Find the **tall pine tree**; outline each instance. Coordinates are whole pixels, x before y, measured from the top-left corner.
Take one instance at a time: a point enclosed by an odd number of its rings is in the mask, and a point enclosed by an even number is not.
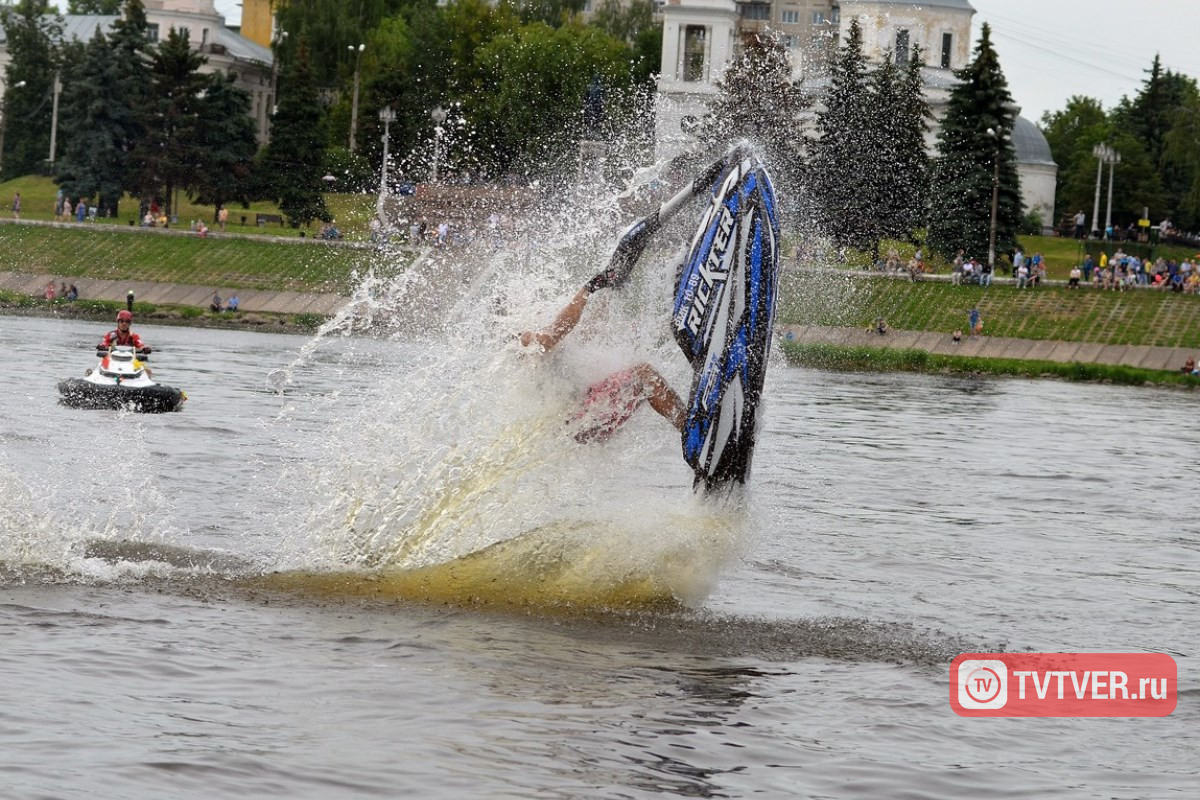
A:
[[[784,44],[776,36],[754,35],[744,40],[741,55],[730,64],[718,86],[719,92],[710,104],[710,111],[700,137],[716,146],[726,147],[738,139],[745,138],[762,148],[764,160],[773,175],[777,186],[795,186],[799,180],[802,156],[798,139],[797,117],[802,109],[801,94],[791,79],[791,67]]]
[[[326,142],[324,119],[310,71],[306,43],[302,40],[298,45],[296,56],[285,69],[280,81],[281,87],[277,110],[272,118],[271,139],[258,170],[263,180],[261,193],[275,201],[293,226],[306,225],[314,220],[330,221],[331,217],[325,205],[323,180]]]
[[[897,173],[903,176],[900,201],[896,205],[895,236],[912,236],[917,229],[925,227],[928,216],[930,168],[926,139],[932,114],[925,95],[922,71],[922,50],[914,46],[912,55],[901,77],[898,87],[899,98],[898,119],[893,129]]]
[[[185,189],[194,183],[198,174],[202,156],[196,134],[201,108],[201,95],[209,81],[198,71],[207,59],[190,49],[188,30],[172,28],[168,35],[152,53],[150,69],[152,83],[151,114],[147,119],[146,134],[136,143],[131,159],[133,167],[132,187],[146,197],[162,194],[168,214],[175,208],[174,196],[177,189]]]
[[[200,168],[188,186],[197,203],[214,205],[215,209],[230,202],[239,202],[245,207],[250,202],[252,191],[251,181],[253,161],[257,150],[255,123],[250,115],[251,101],[249,94],[237,87],[235,79],[228,75],[214,74],[209,76],[208,86],[200,104],[200,112],[195,129],[195,140],[200,158]]]
[[[969,257],[986,258],[988,253],[993,178],[998,168],[998,199],[996,219],[996,253],[1005,252],[1015,247],[1022,215],[1015,151],[1011,136],[1015,120],[1012,98],[990,38],[990,26],[985,23],[971,63],[955,74],[960,82],[952,89],[947,112],[938,138],[939,150],[931,183],[932,206],[927,243],[935,251],[949,258],[961,247]]]
[[[899,152],[900,138],[896,135],[903,119],[904,104],[901,93],[901,74],[896,65],[892,50],[884,51],[883,62],[869,74],[867,90],[872,104],[872,113],[868,118],[865,131],[868,143],[871,148],[870,162],[874,167],[870,172],[869,179],[861,184],[860,190],[873,212],[867,232],[871,246],[877,258],[879,250],[879,240],[883,237],[897,238],[909,234],[912,229],[908,224],[908,215],[904,213],[909,176],[899,169]]]
[[[64,88],[60,112],[60,127],[65,132],[86,132],[86,135],[66,135],[62,141],[63,154],[58,162],[56,180],[68,197],[96,198],[101,217],[115,216],[126,185],[127,152],[131,131],[136,128],[136,113],[124,100],[121,79],[121,65],[114,57],[114,46],[101,30],[97,31],[77,62],[71,58],[69,67],[64,70]]]
[[[846,44],[838,53],[831,68],[831,86],[824,98],[825,110],[818,114],[817,127],[819,138],[812,146],[810,162],[810,182],[816,198],[818,213],[828,234],[840,245],[861,248],[870,247],[878,238],[875,203],[878,162],[878,141],[873,130],[874,126],[860,24],[856,17],[851,23]]]

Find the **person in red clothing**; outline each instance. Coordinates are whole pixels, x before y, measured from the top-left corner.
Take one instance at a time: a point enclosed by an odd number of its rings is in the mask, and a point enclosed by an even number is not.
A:
[[[105,334],[97,349],[106,350],[114,346],[130,346],[149,355],[150,347],[144,344],[139,335],[131,331],[132,315],[129,310],[121,310],[117,316],[117,328]]]
[[[132,346],[139,355],[149,355],[152,349],[142,341],[139,335],[131,331],[132,315],[129,310],[122,310],[118,312],[116,329],[106,333],[101,343],[97,346],[97,350],[106,351],[115,346]],[[148,377],[152,375],[151,369],[147,366],[144,368]]]

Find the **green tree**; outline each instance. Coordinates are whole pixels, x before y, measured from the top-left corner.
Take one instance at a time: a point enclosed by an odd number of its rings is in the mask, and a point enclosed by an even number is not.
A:
[[[915,47],[898,84],[899,101],[894,124],[889,132],[895,151],[895,174],[903,176],[901,184],[898,188],[899,199],[894,205],[895,220],[890,229],[895,236],[910,236],[919,228],[923,228],[928,217],[930,168],[926,139],[932,114],[925,95],[922,71],[923,58],[920,47]]]
[[[134,144],[131,160],[133,167],[130,187],[145,196],[157,196],[161,191],[168,216],[175,206],[174,196],[177,189],[186,189],[197,181],[203,154],[196,134],[201,110],[201,96],[209,81],[198,71],[207,59],[190,49],[188,30],[171,28],[168,35],[152,53],[150,66],[151,86],[151,103],[144,136]]]
[[[275,7],[276,29],[287,34],[277,45],[276,56],[282,73],[287,73],[293,59],[297,57],[299,44],[303,39],[309,63],[308,70],[315,85],[321,87],[346,86],[352,77],[356,54],[351,53],[349,48],[365,43],[371,31],[387,16],[414,3],[410,0],[277,0]]]
[[[126,174],[126,154],[135,113],[124,101],[120,64],[114,57],[114,46],[100,29],[77,58],[65,57],[64,87],[60,109],[60,126],[63,131],[72,132],[86,131],[86,135],[70,135],[63,137],[63,153],[57,164],[57,182],[68,197],[96,197],[100,216],[115,216],[125,188]]]
[[[247,207],[252,197],[252,166],[258,148],[254,120],[250,115],[251,99],[248,93],[237,87],[235,79],[229,75],[215,74],[209,76],[194,130],[195,144],[200,159],[197,170],[187,187],[197,203],[214,205],[214,211],[231,202],[237,202]]]
[[[323,115],[309,68],[306,42],[300,41],[296,56],[286,68],[282,78],[277,110],[272,118],[271,139],[258,167],[263,195],[275,201],[293,226],[306,225],[315,220],[330,221],[331,217],[325,206],[323,194],[324,154],[327,141]]]
[[[565,25],[585,8],[585,0],[520,0],[519,4],[522,19],[527,23],[541,22],[554,27]]]
[[[75,15],[114,15],[119,14],[124,0],[69,0],[67,13]]]
[[[603,0],[595,11],[589,23],[599,28],[614,38],[622,40],[632,45],[637,41],[643,32],[654,27],[653,16],[653,6],[650,0],[631,0],[627,3],[620,0]]]
[[[927,241],[933,250],[950,258],[961,247],[970,256],[984,256],[988,253],[993,176],[998,174],[998,200],[996,218],[996,252],[1013,249],[1021,223],[1022,211],[1015,153],[1011,138],[1015,118],[1012,98],[990,38],[990,26],[985,23],[971,63],[957,73],[960,82],[951,91],[947,110],[938,139],[939,155],[935,162],[931,187],[932,204]]]
[[[1200,230],[1200,99],[1190,99],[1177,112],[1175,121],[1165,139],[1163,165],[1179,177],[1180,191],[1172,220],[1181,230],[1190,231]]]
[[[1141,89],[1133,99],[1123,98],[1114,111],[1114,122],[1120,127],[1130,131],[1143,143],[1152,162],[1157,165],[1161,163],[1167,135],[1173,124],[1176,111],[1190,100],[1197,98],[1198,94],[1196,81],[1192,78],[1162,68],[1160,57],[1156,54]]]
[[[911,234],[912,230],[908,214],[904,213],[911,176],[898,168],[900,159],[900,139],[897,135],[905,115],[901,89],[902,78],[892,51],[886,50],[880,64],[869,74],[867,90],[872,110],[864,131],[871,154],[869,163],[875,166],[865,170],[864,179],[857,186],[872,212],[869,219],[868,234],[873,252],[878,255],[880,238],[885,237],[898,238]]]
[[[867,86],[867,70],[860,24],[856,17],[851,23],[846,43],[835,57],[830,73],[831,85],[823,100],[825,109],[818,114],[817,123],[818,138],[810,149],[810,181],[817,203],[817,213],[827,231],[839,244],[865,249],[878,240],[875,200],[880,151],[870,93]]]
[[[398,114],[390,129],[393,153],[404,152],[431,140],[433,125],[430,114],[435,107],[449,108],[453,103],[468,121],[478,119],[481,88],[488,79],[488,70],[476,57],[477,52],[502,33],[512,34],[521,26],[513,8],[507,4],[492,5],[482,0],[464,0],[442,7],[417,7],[385,20],[371,36],[364,59],[365,87],[363,124],[371,160],[378,163],[382,128],[378,121],[378,110],[390,105]],[[485,166],[492,160],[477,158],[479,143],[468,126],[454,131],[452,161],[464,159],[473,167]],[[418,152],[418,159],[429,154]]]
[[[1052,155],[1057,164],[1055,219],[1061,218],[1064,213],[1074,213],[1085,208],[1090,216],[1092,206],[1091,197],[1085,193],[1081,196],[1075,187],[1068,187],[1069,178],[1079,171],[1081,164],[1086,164],[1094,173],[1096,164],[1092,151],[1095,144],[1101,142],[1107,130],[1107,117],[1099,100],[1083,96],[1072,96],[1063,110],[1043,113],[1040,126],[1050,147]],[[1089,220],[1094,228],[1097,221]]]
[[[63,155],[58,164],[58,182],[69,196],[97,196],[100,214],[116,217],[121,198],[133,179],[130,156],[135,144],[145,136],[147,114],[151,112],[148,25],[142,0],[128,0],[123,17],[115,21],[107,38],[100,30],[79,56],[64,55],[64,87],[60,116],[60,130],[73,132],[88,131],[88,136],[64,136]]]
[[[608,95],[621,96],[631,88],[630,50],[626,45],[589,26],[570,24],[555,29],[539,22],[522,27],[514,34],[499,35],[476,53],[485,76],[476,111],[481,137],[490,144],[489,155],[499,171],[514,170],[528,174],[567,174],[574,171],[584,120],[584,98],[592,82],[599,80]],[[622,126],[619,104],[607,103],[605,109],[608,130]]]
[[[46,162],[49,152],[53,85],[60,63],[55,43],[62,37],[62,19],[47,0],[21,0],[13,6],[0,8],[0,24],[5,30],[9,60],[5,68],[5,86],[0,133],[0,179],[6,180],[39,171]]]
[[[1194,78],[1162,68],[1160,57],[1156,54],[1142,87],[1134,99],[1124,98],[1114,111],[1113,118],[1116,129],[1130,132],[1146,150],[1151,167],[1159,171],[1159,178],[1166,195],[1168,207],[1177,207],[1190,189],[1190,174],[1179,171],[1177,159],[1166,161],[1165,156],[1168,135],[1175,123],[1180,110],[1200,97],[1200,91]]]
[[[718,86],[718,93],[709,104],[709,113],[700,132],[700,138],[718,147],[726,147],[738,139],[745,138],[761,147],[765,161],[779,186],[794,186],[799,179],[802,159],[796,121],[801,109],[801,96],[791,79],[791,66],[783,42],[775,36],[755,35],[745,40],[741,54],[728,67]]]

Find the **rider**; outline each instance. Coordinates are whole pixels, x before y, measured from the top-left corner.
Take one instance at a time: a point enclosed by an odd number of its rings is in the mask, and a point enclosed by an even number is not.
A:
[[[574,434],[578,441],[604,440],[611,436],[628,420],[643,401],[648,401],[652,408],[682,432],[686,415],[682,401],[657,371],[647,363],[642,363],[617,372],[587,388],[581,409],[573,416],[576,423],[586,418],[588,426]],[[592,293],[601,288],[618,287],[624,280],[611,271],[604,271],[591,279],[556,317],[549,327],[537,332],[527,331],[520,335],[520,343],[526,347],[536,342],[543,353],[552,350],[578,323]]]
[[[132,313],[128,310],[120,310],[117,316],[117,328],[105,334],[104,338],[98,346],[98,350],[105,351],[114,346],[132,346],[138,355],[147,356],[151,353],[151,348],[142,341],[139,335],[131,331]],[[147,377],[152,377],[153,373],[148,365],[142,365]]]
[[[129,310],[120,310],[117,316],[117,328],[105,334],[97,349],[106,350],[114,346],[131,346],[141,353],[148,355],[152,351],[150,347],[144,344],[139,335],[131,331],[132,315]]]

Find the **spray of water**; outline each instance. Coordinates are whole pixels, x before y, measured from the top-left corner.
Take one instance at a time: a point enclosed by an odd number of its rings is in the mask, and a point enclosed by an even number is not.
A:
[[[632,284],[621,291],[595,294],[578,329],[551,355],[528,352],[515,339],[520,331],[545,326],[585,279],[605,265],[631,203],[657,182],[643,175],[625,194],[602,193],[589,186],[469,244],[425,251],[403,272],[386,280],[369,274],[350,305],[327,325],[275,382],[280,389],[303,374],[296,368],[328,339],[354,331],[388,339],[396,355],[373,367],[369,390],[353,398],[321,398],[330,423],[324,436],[303,443],[276,488],[305,487],[282,531],[287,570],[277,580],[303,588],[496,603],[647,605],[696,602],[708,592],[721,567],[737,550],[741,519],[738,510],[706,504],[693,497],[675,431],[646,406],[613,440],[601,445],[578,445],[566,424],[588,384],[640,361],[652,362],[679,391],[687,388],[691,372],[669,335],[667,306],[675,271],[674,254],[689,232],[690,222],[663,233],[659,249],[646,255]]]

